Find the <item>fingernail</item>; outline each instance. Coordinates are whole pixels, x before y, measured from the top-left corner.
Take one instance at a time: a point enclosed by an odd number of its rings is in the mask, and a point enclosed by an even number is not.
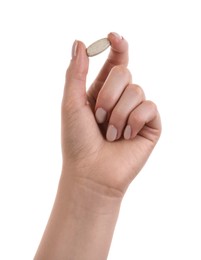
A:
[[[117,137],[117,130],[113,125],[109,125],[108,130],[107,128],[106,139],[111,142],[115,140]]]
[[[102,123],[106,120],[106,118],[107,112],[102,108],[98,108],[96,111],[95,115],[97,122],[101,124]]]
[[[121,37],[118,33],[115,32],[110,33],[115,37],[119,39],[122,39],[122,35]]]
[[[72,58],[76,57],[77,53],[77,51],[78,41],[75,40],[72,47]]]
[[[127,125],[124,131],[124,139],[129,140],[131,137],[131,126],[129,125]]]

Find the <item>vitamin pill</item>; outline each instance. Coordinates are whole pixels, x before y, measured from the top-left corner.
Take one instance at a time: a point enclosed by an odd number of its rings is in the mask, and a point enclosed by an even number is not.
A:
[[[110,45],[110,41],[106,38],[102,38],[104,39],[101,39],[95,42],[88,47],[86,51],[87,51],[87,55],[90,57],[94,56],[102,52],[107,49]]]

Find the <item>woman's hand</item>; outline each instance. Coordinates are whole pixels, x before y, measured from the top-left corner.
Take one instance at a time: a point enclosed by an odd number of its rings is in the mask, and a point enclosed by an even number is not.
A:
[[[89,63],[84,43],[76,41],[73,46],[71,62],[66,74],[66,80],[62,105],[62,140],[63,162],[63,173],[68,175],[69,169],[73,169],[73,174],[69,177],[76,182],[86,184],[102,193],[106,193],[111,196],[123,196],[129,184],[134,178],[143,166],[150,154],[159,138],[161,131],[160,117],[156,106],[153,102],[145,100],[145,95],[141,87],[132,83],[132,79],[131,74],[127,68],[128,60],[128,46],[127,41],[116,34],[110,33],[108,37],[111,43],[111,50],[109,56],[102,69],[87,93],[86,90],[86,80]]]

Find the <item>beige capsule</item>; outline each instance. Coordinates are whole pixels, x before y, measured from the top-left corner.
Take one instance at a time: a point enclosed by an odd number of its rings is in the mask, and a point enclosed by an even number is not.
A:
[[[102,52],[107,49],[110,45],[110,41],[106,38],[102,38],[104,39],[101,39],[97,41],[92,44],[86,49],[87,53],[88,56],[91,57],[96,55]]]

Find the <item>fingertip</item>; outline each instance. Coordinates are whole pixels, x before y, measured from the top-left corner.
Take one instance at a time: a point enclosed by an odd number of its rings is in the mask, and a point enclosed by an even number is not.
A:
[[[68,98],[75,101],[76,99],[78,102],[77,106],[78,105],[86,104],[86,79],[88,71],[89,64],[89,60],[87,55],[86,52],[86,48],[83,42],[79,41],[76,40],[73,44],[72,49],[72,58],[66,72],[66,79],[64,91],[64,98],[65,100],[69,100]]]
[[[116,40],[122,40],[123,38],[121,35],[115,32],[111,32],[108,34],[108,38],[110,38]]]
[[[128,50],[128,42],[119,34],[115,32],[111,32],[108,34],[108,38],[111,43],[111,46],[114,51],[118,53],[120,53],[127,52]]]
[[[88,60],[87,51],[86,53],[86,48],[85,44],[81,41],[77,40],[75,40],[72,47],[72,60],[77,60],[81,58],[87,60]]]
[[[111,33],[108,34],[108,38],[111,43],[111,50],[109,55],[108,58],[109,63],[115,65],[122,64],[127,66],[129,61],[128,52],[128,42],[122,37],[119,34],[111,32]]]
[[[86,75],[88,71],[88,67],[89,61],[86,51],[86,47],[84,43],[78,40],[75,40],[72,47],[72,58],[66,74],[68,76],[70,73],[71,77],[74,76],[75,76],[79,79],[85,78]]]

